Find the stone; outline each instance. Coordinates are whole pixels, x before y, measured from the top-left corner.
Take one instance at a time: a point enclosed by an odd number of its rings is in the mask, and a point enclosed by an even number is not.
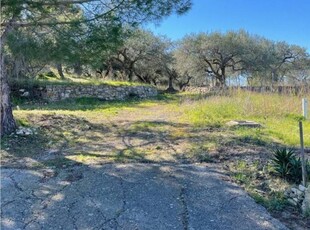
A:
[[[290,189],[292,190],[291,191],[292,193],[297,195],[298,193],[298,189],[294,187]]]
[[[54,85],[56,86],[46,86],[46,90],[43,95],[43,99],[50,101],[58,101],[67,98],[90,97],[94,97],[99,98],[105,100],[124,100],[132,95],[134,95],[139,98],[144,98],[157,96],[158,92],[156,88],[152,86],[134,86],[130,87],[126,86],[112,86],[102,85],[80,86],[68,86],[64,87]]]
[[[25,92],[20,96],[23,97],[29,97],[30,93],[26,91],[27,92]]]
[[[309,215],[310,213],[310,184],[307,189],[305,191],[305,196],[301,206],[302,211],[304,215]]]
[[[298,189],[303,192],[306,190],[306,187],[302,186],[304,185],[299,185]]]
[[[297,189],[296,192],[297,196],[300,197],[304,195],[304,192],[301,191]]]
[[[297,204],[299,201],[299,199],[297,198],[293,198],[293,199]]]
[[[296,206],[297,206],[297,204],[293,199],[290,198],[287,200],[291,205]]]
[[[233,127],[246,127],[253,128],[262,127],[261,124],[258,123],[253,121],[239,120],[233,120],[226,123],[226,125]]]
[[[25,136],[27,136],[35,134],[35,131],[32,129],[31,128],[19,127],[16,131],[15,133],[18,135]]]

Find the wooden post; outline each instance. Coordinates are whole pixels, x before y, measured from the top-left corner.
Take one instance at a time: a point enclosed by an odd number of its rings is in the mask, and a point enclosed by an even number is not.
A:
[[[303,116],[306,120],[308,117],[308,102],[306,98],[303,98],[302,101],[302,110]]]
[[[305,161],[304,153],[304,149],[303,132],[303,126],[302,121],[299,121],[300,140],[301,148],[301,155],[302,171],[302,182],[304,187],[306,187],[306,179],[307,181],[306,174],[307,176]]]

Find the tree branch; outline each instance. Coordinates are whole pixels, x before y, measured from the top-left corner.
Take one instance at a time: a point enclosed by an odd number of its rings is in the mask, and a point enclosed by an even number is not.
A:
[[[105,16],[111,13],[121,6],[124,2],[126,0],[124,0],[119,3],[119,4],[107,11],[101,14],[94,16],[93,18],[81,20],[66,21],[48,22],[39,22],[41,21],[33,22],[19,22],[15,21],[12,23],[10,24],[13,25],[15,27],[21,27],[40,26],[46,26],[59,25],[72,24],[79,23],[77,24],[90,22],[104,17]],[[6,27],[9,22],[3,22],[5,23],[1,23],[1,27]],[[94,1],[98,1],[96,0],[78,0],[81,1],[89,1],[87,2]],[[72,2],[78,2],[76,1],[71,1]],[[66,2],[70,2],[70,1],[66,1]]]
[[[209,60],[206,58],[204,58],[204,60],[208,65],[213,73],[217,76],[219,77],[220,75],[218,72],[218,70],[216,71]]]
[[[52,6],[63,5],[80,4],[93,2],[100,1],[98,0],[70,0],[52,1],[39,1],[23,0],[25,1],[20,1],[19,5],[20,4],[23,4],[41,6]],[[4,6],[8,6],[12,5],[12,0],[2,0],[1,5]],[[14,4],[19,4],[17,3],[13,3]]]

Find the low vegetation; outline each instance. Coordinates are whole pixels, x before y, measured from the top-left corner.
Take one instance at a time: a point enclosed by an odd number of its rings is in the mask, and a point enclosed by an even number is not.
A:
[[[22,88],[37,87],[49,85],[62,85],[67,86],[76,85],[80,86],[87,85],[100,85],[121,86],[130,86],[143,85],[142,83],[123,81],[108,80],[104,79],[88,78],[79,78],[67,75],[65,79],[61,79],[57,76],[53,77],[49,77],[48,75],[40,75],[45,77],[40,77],[33,79],[14,79],[10,80],[10,83],[11,87],[16,88],[14,87]]]
[[[229,171],[234,181],[242,185],[253,197],[256,201],[263,204],[270,210],[279,215],[287,205],[283,195],[284,190],[288,187],[295,177],[290,175],[293,171],[281,173],[282,168],[277,168],[272,160],[275,149],[292,148],[298,156],[299,137],[298,133],[298,121],[302,119],[301,115],[301,97],[292,95],[261,94],[243,91],[233,91],[220,95],[202,95],[185,93],[175,94],[163,94],[154,99],[107,102],[92,98],[70,99],[55,103],[48,103],[40,101],[14,100],[14,115],[17,119],[19,125],[35,129],[37,134],[27,136],[13,134],[2,139],[2,166],[7,167],[21,167],[32,168],[49,167],[60,168],[78,164],[99,164],[111,162],[170,162],[193,163],[220,163],[225,169]],[[230,127],[225,124],[231,120],[252,120],[263,124],[260,128]],[[310,120],[303,120],[305,145],[308,149],[310,145]],[[298,222],[307,221],[298,215]]]

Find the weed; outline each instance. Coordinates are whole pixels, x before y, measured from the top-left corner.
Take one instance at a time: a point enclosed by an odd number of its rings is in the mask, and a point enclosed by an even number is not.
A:
[[[283,210],[287,204],[287,202],[282,192],[279,192],[265,196],[262,195],[254,192],[250,192],[250,194],[255,201],[260,204],[264,206],[270,211],[275,211],[273,210],[279,211]]]

